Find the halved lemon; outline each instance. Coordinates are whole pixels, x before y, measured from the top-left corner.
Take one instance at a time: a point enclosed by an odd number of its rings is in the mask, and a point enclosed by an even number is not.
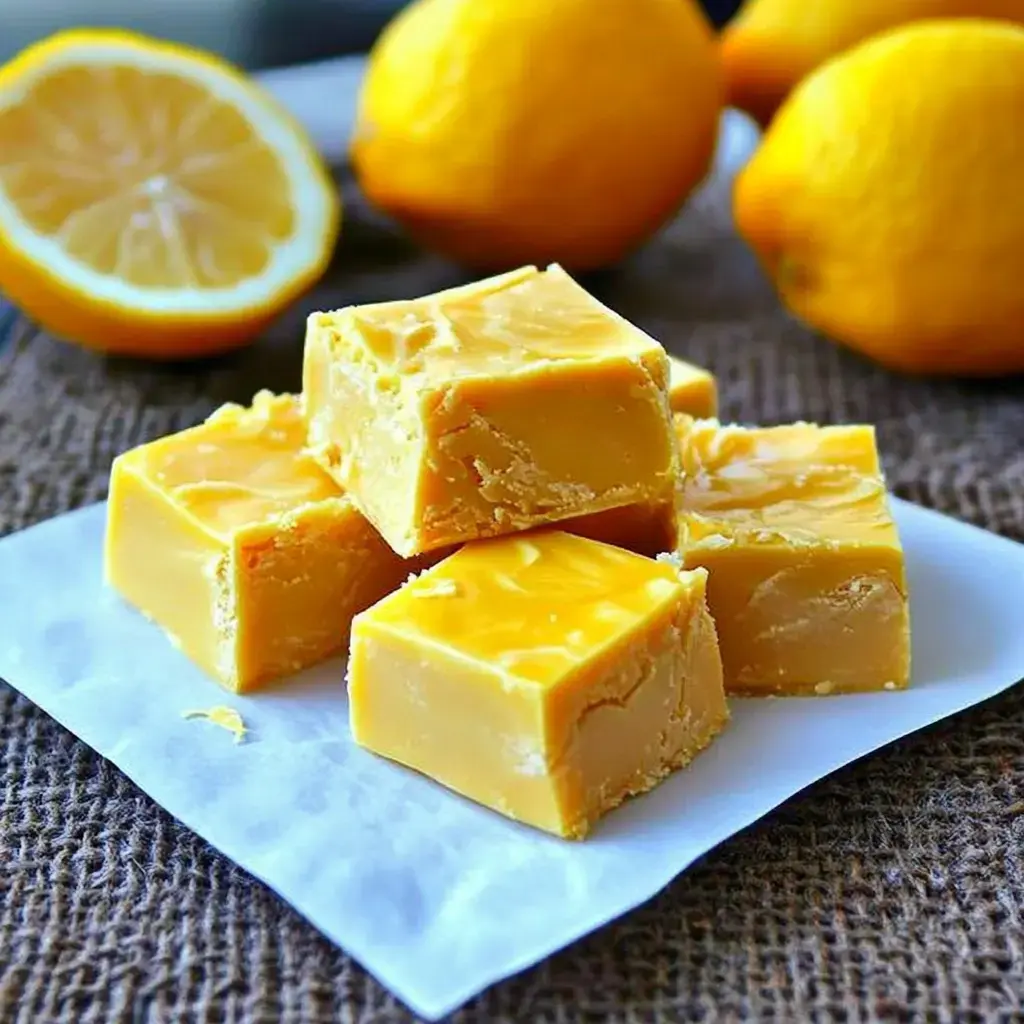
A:
[[[302,129],[272,98],[239,71],[206,53],[122,32],[77,30],[58,34],[28,49],[0,70],[0,290],[52,333],[104,351],[169,359],[216,353],[245,343],[323,272],[337,236],[341,212],[335,185]]]

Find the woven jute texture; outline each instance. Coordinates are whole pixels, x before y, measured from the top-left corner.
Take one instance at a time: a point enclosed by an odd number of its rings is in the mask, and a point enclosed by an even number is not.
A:
[[[1024,693],[1012,692],[840,771],[708,856],[652,902],[523,975],[496,986],[456,1015],[457,1021],[921,1020],[977,1022],[1019,1019],[1024,1001]],[[386,1022],[411,1019],[387,992],[282,902],[169,817],[113,768],[10,689],[0,686],[0,1022]],[[797,419],[876,422],[889,478],[896,494],[1024,541],[1024,387],[1021,380],[973,384],[900,379],[842,352],[788,319],[729,226],[725,185],[706,188],[674,226],[622,267],[587,282],[605,300],[683,355],[716,370],[722,385],[723,418],[771,423]],[[416,253],[368,213],[348,188],[346,240],[326,283],[257,347],[211,363],[164,369],[97,357],[57,343],[22,323],[0,362],[0,531],[9,532],[104,496],[110,459],[127,447],[195,422],[224,400],[246,400],[258,387],[297,388],[304,310],[425,292],[459,280],[451,266]]]

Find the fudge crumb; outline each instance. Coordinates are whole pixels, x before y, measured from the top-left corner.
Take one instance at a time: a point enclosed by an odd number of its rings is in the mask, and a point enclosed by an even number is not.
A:
[[[249,732],[240,715],[235,709],[224,706],[216,706],[209,709],[193,709],[182,712],[182,717],[187,720],[198,719],[205,720],[233,734],[235,744],[242,743]]]

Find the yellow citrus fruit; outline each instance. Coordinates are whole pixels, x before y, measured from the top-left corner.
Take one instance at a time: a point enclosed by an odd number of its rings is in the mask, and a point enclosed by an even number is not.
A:
[[[713,152],[721,103],[721,78],[714,32],[691,0],[416,0],[387,28],[371,55],[352,146],[353,165],[367,197],[429,246],[470,265],[489,269],[554,260],[578,271],[612,263],[648,237],[672,215],[707,172]]]
[[[330,255],[339,224],[339,203],[332,182],[301,129],[259,87],[217,59],[196,51],[114,31],[69,31],[31,47],[0,70],[0,290],[55,334],[105,351],[159,358],[191,357],[222,351],[245,342],[320,274]]]
[[[1024,22],[1024,0],[817,0],[749,0],[722,32],[722,54],[728,103],[746,111],[764,126],[794,85],[824,61],[879,32],[914,21],[965,17],[1003,19]]]
[[[774,279],[785,305],[813,326],[893,368],[926,373],[980,375],[1024,371],[1024,137],[1024,28],[1003,22],[966,21],[920,22],[876,37],[822,66],[797,87],[777,114],[758,149],[736,179],[734,197],[736,223]]]

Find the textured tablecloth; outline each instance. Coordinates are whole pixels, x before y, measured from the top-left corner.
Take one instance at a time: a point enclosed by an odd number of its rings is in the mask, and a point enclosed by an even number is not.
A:
[[[843,770],[706,857],[649,904],[522,975],[495,987],[456,1015],[459,1021],[836,1020],[1008,1021],[1024,1002],[1024,692],[1014,691]],[[386,991],[278,899],[166,815],[122,775],[6,686],[0,686],[0,1022],[19,1022],[388,1022],[410,1018]],[[669,230],[621,268],[587,282],[601,297],[681,354],[714,369],[721,381],[723,418],[772,423],[796,419],[875,422],[895,493],[1020,540],[1024,538],[1024,381],[975,384],[898,379],[841,351],[789,320],[728,225],[726,188],[708,187]],[[9,532],[104,496],[110,459],[129,446],[194,423],[224,400],[245,401],[258,387],[298,387],[304,310],[425,292],[459,280],[451,266],[413,251],[367,212],[349,189],[345,241],[327,281],[262,343],[241,354],[204,364],[163,369],[101,358],[61,345],[21,323],[0,358],[0,532]]]

